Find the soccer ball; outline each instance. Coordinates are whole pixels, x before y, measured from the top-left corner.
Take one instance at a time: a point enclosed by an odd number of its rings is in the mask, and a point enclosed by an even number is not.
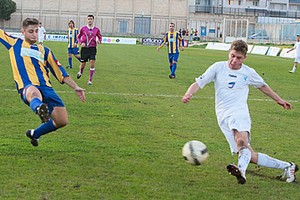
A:
[[[205,144],[199,141],[193,140],[188,142],[184,145],[184,146],[182,150],[182,154],[187,163],[194,165],[199,165],[203,164],[204,161],[206,161],[209,155],[208,150]]]

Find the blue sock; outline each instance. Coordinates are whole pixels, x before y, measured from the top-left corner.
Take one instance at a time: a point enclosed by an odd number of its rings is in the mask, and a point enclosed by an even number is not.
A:
[[[51,118],[47,123],[44,123],[42,124],[34,130],[34,134],[33,137],[37,139],[41,137],[39,136],[41,136],[50,132],[57,130],[58,129],[54,126],[53,121]]]
[[[175,76],[175,72],[177,67],[177,64],[175,62],[172,66],[172,70],[171,75]]]
[[[42,104],[42,101],[38,98],[33,98],[30,102],[30,107],[36,114],[36,108]]]
[[[72,57],[69,57],[68,60],[70,68],[71,66],[72,68]]]

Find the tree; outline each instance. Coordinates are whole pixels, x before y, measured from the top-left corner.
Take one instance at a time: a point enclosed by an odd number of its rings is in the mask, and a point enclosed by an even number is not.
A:
[[[11,14],[15,12],[16,10],[16,3],[14,1],[10,0],[0,0],[0,19],[9,20],[10,20],[11,16]]]

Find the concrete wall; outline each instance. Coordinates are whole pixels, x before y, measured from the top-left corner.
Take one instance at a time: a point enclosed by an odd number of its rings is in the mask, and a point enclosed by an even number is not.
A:
[[[168,25],[171,20],[176,23],[178,27],[186,27],[188,18],[188,2],[185,0],[91,0],[87,1],[83,0],[14,0],[17,5],[17,11],[12,14],[11,20],[7,21],[0,21],[0,27],[7,29],[20,29],[20,25],[23,20],[28,17],[34,17],[40,20],[43,24],[47,31],[58,32],[66,31],[68,21],[72,19],[75,21],[77,27],[79,27],[86,24],[86,16],[92,13],[95,17],[95,25],[99,27],[103,33],[107,33],[116,34],[120,32],[120,21],[127,21],[127,34],[134,34],[136,17],[150,19],[151,23],[151,30],[150,34],[157,35],[168,30]]]

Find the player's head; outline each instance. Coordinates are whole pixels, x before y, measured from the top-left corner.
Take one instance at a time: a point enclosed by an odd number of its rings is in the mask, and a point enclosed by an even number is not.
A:
[[[248,50],[248,46],[246,42],[242,40],[237,40],[233,42],[232,43],[230,49],[230,50],[234,50],[246,56]]]
[[[248,50],[248,46],[246,42],[242,40],[237,40],[233,42],[232,42],[229,53],[229,57],[228,64],[231,69],[240,69],[243,63],[247,56],[246,55]]]
[[[175,29],[175,23],[171,22],[169,25],[169,29],[172,33]]]
[[[92,26],[94,21],[94,15],[88,15],[87,17],[87,21],[89,26]]]
[[[39,21],[37,19],[33,18],[26,18],[22,23],[22,33],[24,36],[25,41],[29,42],[28,43],[32,44],[36,43],[37,39],[38,39],[38,35]]]
[[[299,43],[300,39],[300,34],[297,34],[296,37],[296,39]]]
[[[75,22],[72,20],[70,20],[68,24],[69,28],[74,28],[75,26]]]

